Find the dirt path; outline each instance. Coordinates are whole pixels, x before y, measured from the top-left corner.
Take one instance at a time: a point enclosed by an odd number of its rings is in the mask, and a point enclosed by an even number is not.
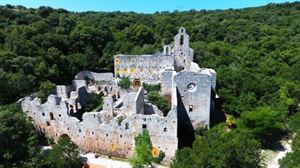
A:
[[[122,161],[120,161],[104,158],[101,157],[95,158],[95,154],[91,153],[87,153],[89,154],[81,155],[81,156],[86,158],[87,159],[87,163],[92,167],[97,168],[131,168],[131,167],[128,162]]]
[[[292,140],[289,140],[288,142],[283,145],[284,149],[284,150],[278,152],[272,160],[267,164],[267,168],[278,168],[280,167],[279,162],[279,160],[283,158],[287,153],[291,152],[292,148],[291,149],[291,144]]]

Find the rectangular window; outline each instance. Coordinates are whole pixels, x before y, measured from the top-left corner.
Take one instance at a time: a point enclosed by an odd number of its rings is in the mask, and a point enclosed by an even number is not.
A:
[[[142,124],[142,127],[143,129],[147,129],[147,125],[146,124]]]

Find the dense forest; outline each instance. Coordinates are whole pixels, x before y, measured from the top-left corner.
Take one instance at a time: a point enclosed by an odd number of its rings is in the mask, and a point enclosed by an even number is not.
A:
[[[196,137],[192,148],[183,148],[177,152],[171,167],[259,167],[263,166],[260,149],[272,149],[279,140],[290,136],[299,129],[300,114],[297,114],[300,94],[300,2],[272,4],[260,7],[253,8],[206,11],[208,10],[177,12],[159,12],[152,14],[140,14],[132,12],[88,12],[76,13],[61,9],[55,9],[48,7],[42,7],[35,9],[8,5],[0,7],[0,107],[0,155],[0,167],[36,167],[34,160],[38,155],[31,155],[38,149],[32,148],[39,138],[27,129],[33,129],[22,116],[18,109],[10,104],[25,96],[39,91],[43,83],[66,84],[70,83],[76,73],[82,70],[91,70],[97,72],[113,71],[113,55],[120,53],[127,54],[153,53],[162,49],[162,45],[170,43],[173,37],[181,26],[185,27],[190,37],[190,44],[195,52],[194,61],[203,67],[216,69],[217,75],[217,90],[219,111],[227,115],[226,122],[218,125],[206,132],[200,131]],[[20,142],[24,153],[18,153],[13,145],[6,145],[9,136],[14,136],[8,129],[13,122],[20,125],[15,133],[28,141]],[[293,152],[280,163],[288,167],[295,165],[300,165],[300,161],[292,158],[300,158],[300,152],[299,136],[293,145]],[[18,116],[11,122],[10,115]]]

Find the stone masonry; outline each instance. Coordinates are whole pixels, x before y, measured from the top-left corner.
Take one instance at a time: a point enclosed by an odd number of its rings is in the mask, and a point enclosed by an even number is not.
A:
[[[148,129],[153,146],[156,150],[165,152],[165,161],[170,161],[174,155],[179,143],[181,134],[178,130],[182,129],[184,124],[190,124],[192,129],[199,127],[209,127],[210,121],[210,116],[214,108],[214,104],[216,81],[216,74],[214,70],[210,69],[199,68],[198,64],[193,62],[193,49],[189,48],[189,36],[184,28],[180,28],[178,33],[174,38],[174,44],[165,45],[163,52],[150,55],[124,55],[120,54],[114,56],[114,74],[110,73],[99,73],[83,71],[76,75],[71,86],[58,85],[56,88],[56,94],[49,95],[48,99],[45,103],[41,103],[41,100],[33,95],[23,98],[21,102],[23,111],[32,119],[37,129],[41,132],[45,133],[48,137],[58,140],[61,135],[66,134],[77,144],[82,151],[92,151],[107,155],[126,158],[130,157],[134,151],[134,137],[141,133],[143,129]],[[160,84],[161,88],[160,95],[169,95],[171,98],[171,109],[166,116],[154,105],[145,100],[145,92],[142,86],[137,89],[131,89],[125,90],[120,88],[117,84],[121,77],[129,77],[131,81],[137,79],[144,83],[153,83]],[[82,111],[92,93],[103,94],[103,107],[89,112]],[[80,113],[83,117],[78,117]]]

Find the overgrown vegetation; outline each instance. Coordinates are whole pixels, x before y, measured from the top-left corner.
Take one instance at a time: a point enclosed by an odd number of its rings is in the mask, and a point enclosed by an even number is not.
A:
[[[159,153],[157,157],[153,157],[153,162],[158,163],[156,164],[160,164],[164,158],[165,157],[165,153],[163,151],[159,151]]]
[[[60,140],[53,147],[49,155],[45,155],[45,153],[41,151],[41,146],[37,144],[42,144],[45,142],[39,142],[40,140],[44,141],[43,137],[39,137],[35,129],[30,120],[26,118],[21,110],[20,106],[15,104],[10,104],[12,105],[0,106],[0,148],[1,146],[0,155],[0,167],[25,168],[59,168],[64,167],[69,168],[78,167],[82,166],[79,160],[79,153],[78,149],[76,145],[70,141],[70,138],[66,136],[62,136]]]
[[[292,152],[288,153],[287,154],[281,161],[280,159],[280,167],[285,168],[299,167],[300,165],[300,113],[298,112],[290,118],[289,125],[289,126],[294,133],[295,137],[292,140]]]
[[[119,86],[123,89],[129,89],[131,85],[131,82],[129,78],[127,77],[123,77],[123,79],[122,77],[118,83],[118,87]]]
[[[240,128],[246,129],[253,134],[256,138],[258,140],[262,143],[263,146],[267,147],[271,147],[272,143],[272,142],[276,142],[282,138],[285,134],[285,130],[286,130],[284,122],[284,116],[282,112],[276,111],[270,107],[259,107],[255,109],[255,110],[243,113],[240,117],[242,118],[237,121],[237,126]]]
[[[19,106],[15,105],[0,106],[0,148],[1,146],[0,155],[0,167],[16,167],[14,168],[22,167],[26,167],[27,165],[34,164],[38,161],[38,156],[39,150],[37,146],[38,141],[38,137],[32,124],[28,122],[24,115]]]
[[[53,145],[52,149],[49,154],[49,155],[45,157],[45,161],[43,167],[60,168],[64,167],[65,168],[70,168],[81,167],[82,165],[80,162],[79,150],[78,148],[71,140],[67,135],[62,135],[57,144]]]
[[[118,116],[117,119],[118,125],[121,126],[122,121],[123,123],[124,117],[122,116]]]
[[[160,84],[153,84],[143,83],[143,88],[146,90],[148,91],[146,92],[157,91],[157,92],[160,91],[161,87],[160,88]]]
[[[52,93],[54,93],[56,85],[53,83],[49,81],[44,81],[46,82],[42,82],[39,88],[39,91],[37,93],[37,97],[41,98],[41,102],[43,103],[47,101],[48,96]]]
[[[137,168],[141,167],[145,165],[147,166],[153,164],[151,163],[153,158],[151,153],[152,145],[148,131],[145,129],[143,129],[143,132],[136,137],[135,138],[135,148],[133,157],[129,159],[130,164],[134,167],[132,168]]]
[[[89,99],[87,103],[82,110],[84,112],[90,112],[98,108],[102,108],[103,102],[103,96],[104,96],[102,92],[99,94],[95,93],[91,93]]]
[[[261,152],[260,143],[254,138],[252,134],[245,130],[241,129],[231,130],[227,130],[224,124],[216,126],[208,131],[202,136],[198,136],[197,135],[192,148],[187,148],[187,147],[177,151],[175,158],[171,166],[173,168],[183,168],[200,167],[207,168],[205,167],[222,168],[232,167],[237,168],[249,168],[260,167],[260,163],[261,159],[260,152]]]
[[[159,12],[152,15],[144,14],[114,12],[110,13],[98,12],[73,13],[62,9],[54,9],[47,7],[41,7],[37,9],[27,9],[21,6],[16,7],[9,5],[0,7],[0,104],[3,105],[14,102],[24,96],[43,89],[42,83],[68,84],[79,70],[90,70],[94,71],[113,70],[113,55],[118,53],[129,54],[146,54],[161,50],[161,44],[171,42],[179,27],[184,26],[190,35],[190,45],[194,50],[195,60],[201,67],[214,68],[218,74],[217,86],[221,111],[238,119],[236,128],[231,128],[227,131],[212,128],[201,137],[197,137],[192,148],[185,148],[177,152],[173,167],[192,165],[208,165],[212,167],[238,167],[240,163],[246,167],[258,167],[257,163],[259,159],[257,152],[252,146],[258,146],[257,141],[261,142],[264,148],[278,140],[276,131],[284,131],[289,115],[296,113],[300,95],[300,20],[300,2],[279,4],[271,4],[261,7],[236,10],[232,9],[226,10],[208,11],[204,10],[198,11],[192,10],[184,12]],[[3,106],[0,111],[1,125],[0,164],[4,167],[21,167],[25,163],[35,164],[33,155],[39,156],[31,149],[36,146],[35,137],[30,135],[32,130],[21,113],[11,107]],[[292,153],[282,160],[282,167],[290,167],[286,164],[299,165],[297,161],[299,148],[295,145]],[[299,129],[292,116],[290,127],[295,132]],[[48,92],[49,84],[45,90],[40,92],[43,102]],[[264,134],[270,141],[263,139]],[[208,138],[212,143],[207,143]],[[237,154],[237,149],[242,151]],[[274,121],[272,117],[279,119]]]
[[[135,146],[134,153],[133,157],[129,159],[130,164],[134,167],[132,168],[138,168],[146,166],[151,166],[152,168],[152,161],[156,163],[160,163],[164,158],[165,157],[165,153],[162,151],[155,151],[158,152],[157,157],[153,152],[152,143],[149,134],[148,130],[144,129],[143,129],[142,133],[135,137]]]
[[[150,92],[149,92],[147,96],[147,100],[151,103],[155,105],[163,112],[164,116],[168,116],[167,115],[170,110],[170,103],[168,101],[167,97],[163,96],[162,96],[156,91],[152,91]]]

